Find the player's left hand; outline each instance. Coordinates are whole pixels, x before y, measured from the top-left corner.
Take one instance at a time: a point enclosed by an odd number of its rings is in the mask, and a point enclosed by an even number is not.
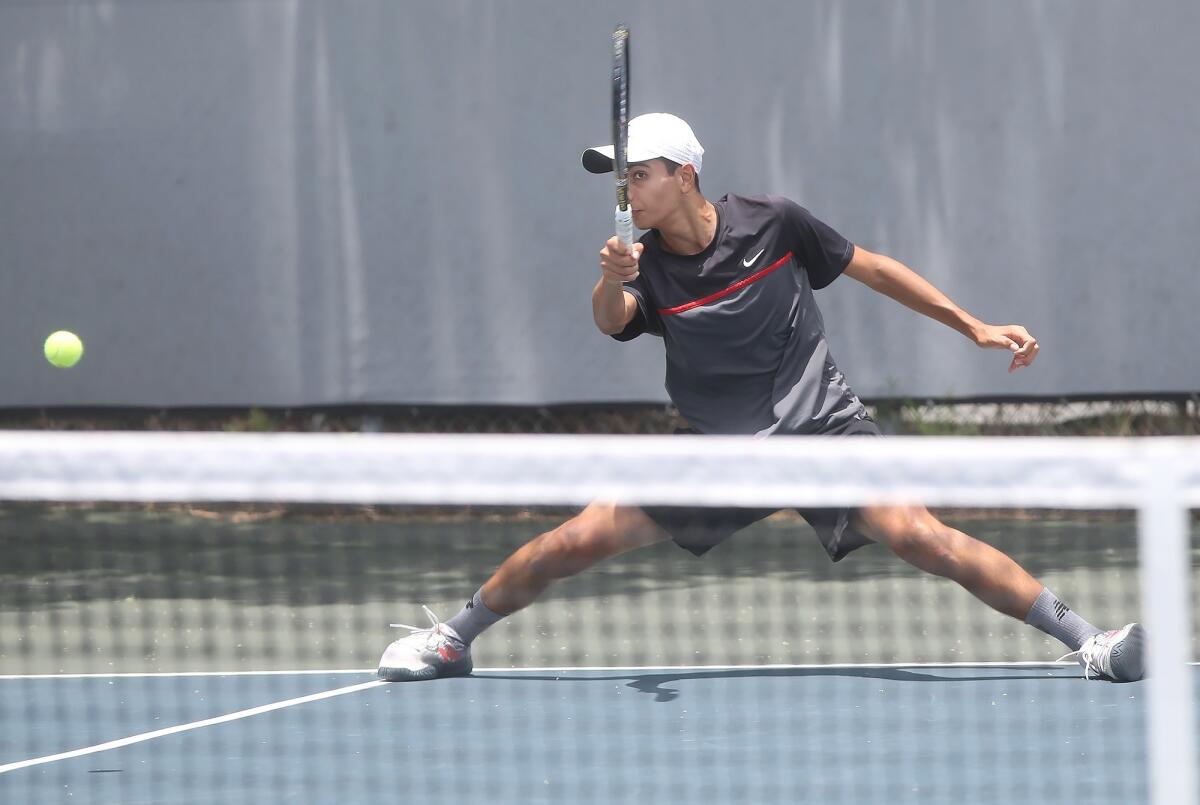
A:
[[[976,337],[976,344],[982,348],[1010,349],[1013,355],[1008,371],[1013,372],[1020,368],[1031,365],[1040,351],[1040,347],[1036,339],[1021,325],[984,325]]]

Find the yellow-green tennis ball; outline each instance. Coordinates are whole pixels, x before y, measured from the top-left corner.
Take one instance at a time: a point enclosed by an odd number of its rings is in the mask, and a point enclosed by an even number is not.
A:
[[[74,366],[82,358],[84,350],[83,345],[78,336],[68,331],[56,331],[47,338],[44,344],[44,353],[47,360],[56,367],[67,368]]]

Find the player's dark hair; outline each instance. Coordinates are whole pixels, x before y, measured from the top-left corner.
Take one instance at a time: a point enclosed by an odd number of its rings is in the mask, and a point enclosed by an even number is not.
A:
[[[663,162],[669,175],[674,175],[678,169],[682,166],[681,164],[661,156],[659,159]],[[700,192],[700,178],[698,173],[694,173],[694,178],[695,186],[697,191]]]

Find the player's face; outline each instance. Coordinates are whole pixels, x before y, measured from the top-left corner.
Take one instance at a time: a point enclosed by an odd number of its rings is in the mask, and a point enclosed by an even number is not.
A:
[[[631,164],[628,169],[628,189],[634,224],[639,229],[646,230],[655,228],[679,209],[683,197],[681,172],[677,169],[674,175],[668,173],[666,165],[659,159],[646,162]]]

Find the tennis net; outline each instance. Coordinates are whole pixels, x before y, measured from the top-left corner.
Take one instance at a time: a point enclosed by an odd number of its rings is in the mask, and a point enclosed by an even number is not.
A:
[[[970,802],[1196,802],[1196,575],[1200,456],[1195,440],[874,440],[283,434],[11,433],[0,436],[0,677],[0,796],[9,801],[271,801],[291,798],[348,802],[422,794],[488,802],[745,801]],[[697,507],[709,523],[726,507],[782,508],[697,558],[667,541],[622,554],[553,585],[530,607],[499,622],[473,644],[474,676],[415,683],[377,684],[372,672],[398,621],[422,626],[422,603],[444,619],[452,616],[506,558],[538,534],[552,532],[595,499],[648,507]],[[1004,551],[1101,629],[1141,620],[1150,633],[1150,678],[1127,685],[1082,680],[1083,668],[1057,659],[1069,650],[1033,627],[996,613],[954,583],[918,571],[877,544],[834,563],[797,508],[902,504],[928,505],[947,524]]]

